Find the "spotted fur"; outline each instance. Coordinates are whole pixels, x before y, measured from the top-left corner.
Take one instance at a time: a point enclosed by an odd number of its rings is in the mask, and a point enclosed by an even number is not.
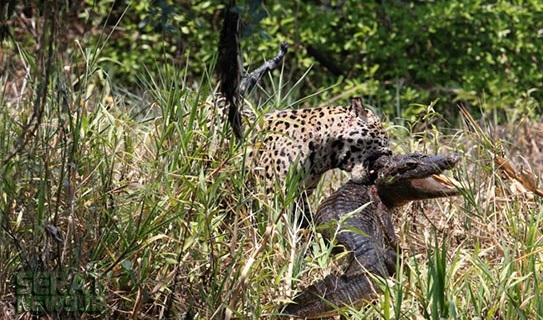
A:
[[[261,129],[262,137],[253,150],[249,155],[252,165],[254,174],[262,180],[266,181],[267,191],[271,191],[276,180],[282,185],[290,167],[295,164],[304,178],[303,186],[309,191],[315,187],[324,173],[331,169],[338,168],[352,173],[355,180],[364,181],[368,178],[367,170],[371,162],[383,155],[391,154],[388,140],[388,136],[379,119],[372,111],[364,107],[359,98],[353,98],[349,106],[339,106],[276,111],[265,115],[263,125]]]

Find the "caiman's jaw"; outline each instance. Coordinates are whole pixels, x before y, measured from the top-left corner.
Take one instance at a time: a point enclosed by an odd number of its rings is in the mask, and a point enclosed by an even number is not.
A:
[[[381,157],[374,163],[373,170],[378,173],[375,182],[380,197],[384,204],[391,208],[400,206],[410,201],[428,199],[433,198],[454,196],[459,194],[458,189],[446,178],[439,175],[446,170],[452,169],[460,159],[458,156],[433,156],[424,154],[414,153],[413,154],[399,155],[388,157]]]

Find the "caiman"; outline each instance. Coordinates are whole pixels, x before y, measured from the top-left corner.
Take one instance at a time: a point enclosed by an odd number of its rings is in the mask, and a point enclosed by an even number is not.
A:
[[[359,305],[364,302],[373,300],[379,291],[372,281],[372,274],[382,277],[393,276],[396,270],[397,255],[399,247],[391,218],[392,211],[411,201],[458,195],[458,191],[451,183],[438,175],[446,170],[452,169],[459,160],[458,156],[435,156],[417,153],[403,155],[383,156],[373,164],[373,182],[361,183],[351,180],[342,186],[319,206],[315,218],[315,224],[326,239],[332,240],[334,236],[337,243],[343,246],[350,252],[346,267],[342,274],[331,274],[309,286],[282,310],[285,315],[310,319],[333,316],[337,313],[337,309],[347,305]]]

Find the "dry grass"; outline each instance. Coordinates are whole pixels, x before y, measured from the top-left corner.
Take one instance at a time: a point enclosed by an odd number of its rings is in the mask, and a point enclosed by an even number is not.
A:
[[[110,318],[180,318],[189,310],[194,318],[219,319],[228,316],[245,319],[276,318],[277,307],[294,294],[295,290],[334,269],[332,250],[313,229],[302,232],[289,214],[296,194],[277,194],[261,202],[242,167],[246,146],[223,143],[228,134],[208,125],[214,111],[205,101],[214,92],[207,77],[197,84],[183,82],[189,65],[176,69],[165,67],[161,74],[141,76],[144,94],[130,94],[113,87],[100,66],[97,52],[76,49],[69,62],[55,56],[55,64],[47,64],[47,57],[34,57],[12,47],[15,56],[2,55],[2,65],[17,58],[16,72],[8,68],[2,73],[0,124],[0,270],[0,319]],[[461,128],[419,131],[390,126],[396,152],[418,151],[462,154],[462,161],[452,174],[463,189],[461,197],[410,204],[397,214],[396,227],[405,255],[396,275],[379,301],[360,310],[349,310],[345,316],[392,319],[542,319],[543,310],[543,210],[534,185],[543,172],[543,126],[537,119],[524,119],[496,126],[484,120],[473,120],[464,112],[464,124]],[[79,273],[98,282],[106,306],[99,314],[15,313],[14,275],[23,270]],[[328,175],[310,201],[314,207],[347,176],[338,172]],[[269,94],[283,106],[296,99],[275,89]],[[83,64],[85,68],[63,68]],[[296,189],[296,179],[292,179],[292,190]]]

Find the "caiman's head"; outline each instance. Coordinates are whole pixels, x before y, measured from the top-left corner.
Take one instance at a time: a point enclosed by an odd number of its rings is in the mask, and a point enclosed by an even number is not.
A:
[[[453,168],[460,159],[458,156],[445,156],[429,155],[417,153],[403,155],[383,156],[376,161],[373,166],[373,172],[377,174],[375,181],[379,195],[382,201],[387,207],[391,208],[400,206],[410,201],[458,195],[459,191],[450,181],[443,177],[439,176],[442,172]]]

